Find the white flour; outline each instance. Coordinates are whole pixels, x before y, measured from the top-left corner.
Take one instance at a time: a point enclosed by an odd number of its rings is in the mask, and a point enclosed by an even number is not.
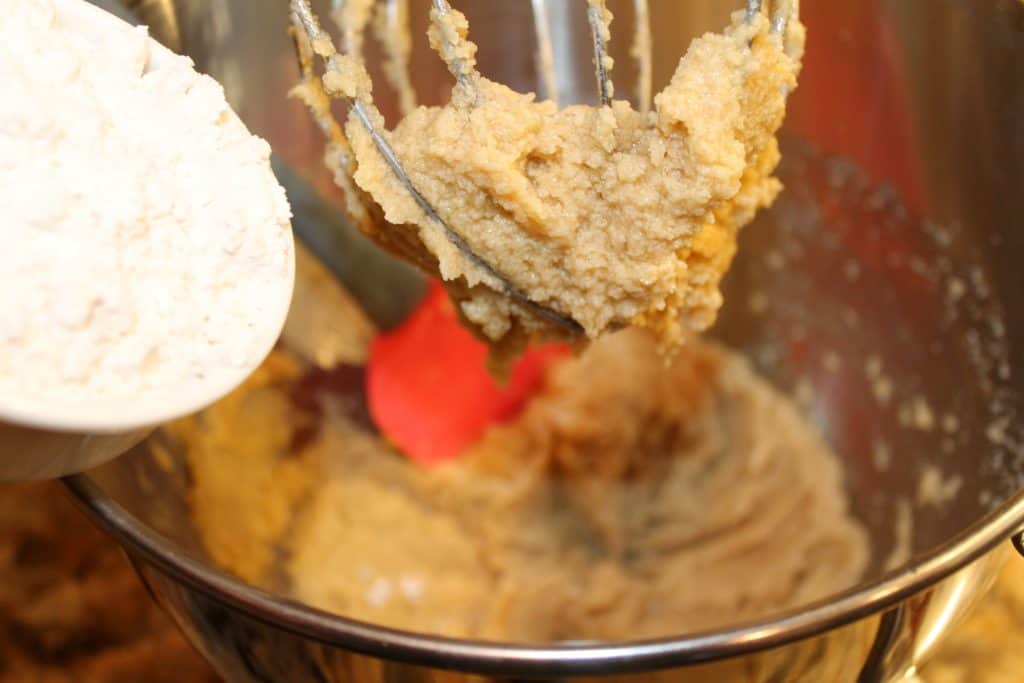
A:
[[[50,0],[3,0],[0,44],[0,395],[77,400],[123,396],[206,381],[258,362],[266,346],[294,266],[289,206],[269,167],[270,146],[251,135],[227,105],[220,85],[192,69],[190,60],[178,57],[151,66],[146,31],[124,27],[124,34],[97,41],[79,27],[64,25]]]

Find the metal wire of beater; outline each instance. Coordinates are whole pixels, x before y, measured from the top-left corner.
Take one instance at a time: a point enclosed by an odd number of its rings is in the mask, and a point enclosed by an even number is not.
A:
[[[342,53],[338,52],[329,36],[322,28],[308,0],[291,0],[291,19],[295,37],[297,53],[305,84],[317,89],[317,97],[306,99],[326,136],[338,149],[341,172],[348,174],[345,190],[355,192],[350,170],[351,151],[340,127],[330,114],[328,94],[318,82],[313,65],[314,54],[318,54],[330,67],[340,54],[349,54],[362,60],[363,37],[370,20],[364,3],[333,0],[332,14],[342,29]],[[484,273],[486,285],[507,296],[524,309],[574,335],[582,332],[582,327],[569,317],[535,302],[474,251],[462,236],[453,229],[417,188],[394,151],[374,122],[384,120],[370,96],[331,92],[330,97],[345,101],[397,178],[424,212],[466,259]],[[606,0],[585,0],[592,39],[598,100],[602,106],[610,106],[614,92],[608,58],[609,28]],[[631,53],[638,65],[637,98],[641,112],[649,111],[652,98],[653,49],[650,31],[649,0],[633,0],[636,28]],[[461,37],[449,30],[442,19],[453,10],[448,0],[430,0],[432,4],[431,20],[441,38],[440,53],[460,88],[472,89],[480,76],[475,67],[457,56]],[[547,0],[531,0],[538,51],[538,76],[548,98],[558,103],[558,79],[548,15]],[[799,0],[746,0],[746,18],[749,23],[762,13],[769,13],[772,37],[786,46],[786,36],[791,20],[799,17]],[[399,91],[402,110],[407,111],[415,105],[408,70],[408,46],[390,45],[389,75]],[[407,0],[382,0],[386,3],[384,27],[379,36],[384,43],[401,34],[401,23],[408,15]],[[357,11],[353,18],[345,14],[350,8]]]

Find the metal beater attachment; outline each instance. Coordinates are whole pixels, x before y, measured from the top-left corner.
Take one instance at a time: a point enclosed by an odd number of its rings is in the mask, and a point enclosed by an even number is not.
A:
[[[387,141],[381,134],[374,122],[384,120],[370,96],[349,96],[338,93],[337,97],[345,100],[351,111],[365,128],[377,149],[402,184],[429,218],[444,231],[446,237],[464,257],[485,274],[489,286],[507,296],[531,313],[552,323],[574,335],[582,332],[581,326],[571,319],[532,301],[493,267],[472,251],[464,239],[451,228],[415,186]],[[300,63],[307,87],[312,85],[310,78],[313,74],[311,59],[313,54],[319,54],[330,65],[339,56],[331,39],[321,27],[307,0],[292,0],[292,22],[296,33]],[[432,16],[443,37],[444,49],[443,57],[462,87],[472,87],[472,78],[477,76],[474,67],[457,55],[457,38],[441,20],[450,7],[445,0],[434,0],[435,10]],[[322,129],[329,132],[335,143],[347,150],[348,144],[342,141],[343,134],[335,122],[322,120],[330,116],[329,107],[314,107],[313,111],[320,121]],[[356,45],[357,41],[349,38],[345,41]],[[322,86],[317,86],[317,92],[324,94]]]
[[[339,53],[313,11],[308,0],[291,0],[291,18],[305,91],[304,97],[334,151],[338,165],[336,177],[350,198],[360,196],[353,179],[351,149],[343,131],[330,113],[330,98],[343,100],[371,138],[375,147],[414,200],[459,252],[483,273],[485,283],[526,310],[573,335],[581,334],[583,328],[569,317],[533,301],[501,273],[472,250],[467,241],[450,227],[415,185],[382,132],[384,120],[368,92],[343,93],[335,89],[328,94],[312,63],[318,55],[331,69],[339,66],[339,54],[346,54],[362,62],[364,35],[371,23],[375,0],[333,0],[332,15],[340,26],[343,52]],[[398,92],[403,113],[415,107],[415,93],[409,75],[408,0],[380,0],[386,4],[376,30],[386,54],[386,74]],[[448,18],[453,9],[447,0],[432,0],[431,22],[438,38],[438,52],[460,87],[472,91],[480,80],[468,42]],[[609,52],[611,15],[604,0],[585,0],[592,38],[598,97],[601,106],[610,106],[614,93]],[[638,65],[638,87],[636,98],[643,113],[651,109],[653,60],[648,0],[633,0],[636,29],[631,52]],[[537,41],[539,78],[548,98],[558,103],[558,80],[546,0],[531,0]],[[799,0],[747,0],[747,21],[767,12],[771,20],[771,34],[788,46],[787,35],[791,20],[798,16]],[[364,207],[359,212],[364,219],[369,215]]]
[[[649,0],[633,0],[634,22],[634,35],[630,53],[637,65],[637,87],[635,98],[641,113],[648,113],[653,103],[653,46]],[[610,75],[612,63],[609,57],[608,44],[611,38],[610,17],[605,0],[587,0],[587,16],[592,38],[598,97],[602,106],[609,105],[614,94],[614,87]],[[548,99],[558,103],[558,73],[554,61],[547,0],[532,0],[532,6],[538,52],[537,58],[538,78]],[[747,0],[747,21],[753,21],[760,13],[767,12],[772,20],[772,36],[785,40],[792,21],[799,18],[799,0]],[[787,52],[792,53],[787,42]]]

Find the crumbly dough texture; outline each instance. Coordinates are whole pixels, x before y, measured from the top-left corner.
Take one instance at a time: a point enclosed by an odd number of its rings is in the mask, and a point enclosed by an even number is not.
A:
[[[737,231],[774,200],[781,187],[772,174],[780,158],[775,135],[784,118],[786,93],[796,86],[804,28],[794,21],[786,41],[770,35],[767,17],[746,21],[740,12],[725,34],[708,34],[693,43],[668,87],[656,97],[654,111],[643,115],[621,100],[602,108],[571,106],[562,109],[481,77],[473,68],[476,46],[465,38],[469,27],[462,14],[452,10],[431,29],[431,41],[454,69],[465,74],[446,106],[416,108],[389,133],[381,119],[375,122],[423,196],[478,255],[531,300],[580,323],[589,339],[629,324],[653,329],[668,347],[711,325],[722,302],[718,286],[735,253]],[[427,215],[389,167],[359,118],[351,114],[344,131],[351,144],[351,168],[357,188],[382,208],[384,220],[364,222],[364,228],[380,242],[441,275],[464,316],[492,344],[520,346],[529,338],[559,336],[565,332],[510,299],[492,277],[458,250],[435,220]],[[323,79],[328,90],[368,99],[372,87],[358,58],[339,57]]]
[[[790,403],[757,378],[743,359],[704,341],[686,345],[667,370],[650,333],[633,329],[600,339],[578,358],[555,367],[543,391],[514,423],[496,427],[456,463],[429,470],[411,463],[328,403],[312,437],[308,416],[287,403],[301,368],[278,355],[241,393],[202,416],[176,425],[169,434],[186,449],[194,471],[194,515],[209,552],[217,562],[255,583],[281,582],[300,601],[368,622],[428,633],[534,643],[581,639],[616,640],[675,635],[726,626],[801,605],[853,586],[865,569],[869,552],[865,532],[848,512],[838,461]],[[286,423],[305,436],[300,447],[281,430]],[[284,567],[275,562],[275,543],[285,550]]]

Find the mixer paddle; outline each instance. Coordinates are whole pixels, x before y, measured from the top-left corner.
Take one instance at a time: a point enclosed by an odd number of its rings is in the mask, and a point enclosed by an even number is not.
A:
[[[578,334],[582,328],[572,320],[531,300],[508,280],[474,252],[460,235],[453,231],[412,182],[395,153],[378,129],[383,122],[383,117],[367,92],[330,90],[329,95],[345,100],[371,137],[378,151],[384,158],[396,176],[422,209],[443,231],[448,240],[472,263],[488,276],[488,285],[501,292],[526,309],[571,333]],[[292,0],[292,19],[299,43],[311,45],[314,52],[329,63],[336,61],[338,54],[331,39],[322,29],[307,0]],[[449,64],[460,83],[466,85],[473,68],[452,54]],[[308,64],[303,64],[304,85],[319,89],[309,78],[312,72]],[[339,127],[322,121],[321,126],[326,131],[338,131],[331,135],[332,142],[338,142]],[[435,0],[435,16],[444,14],[448,4],[444,0]],[[321,121],[329,110],[313,111]]]
[[[308,0],[291,0],[291,17],[303,81],[296,91],[304,99],[329,141],[329,162],[351,205],[365,203],[373,205],[356,208],[357,221],[385,244],[430,270],[439,268],[434,255],[412,247],[412,241],[450,244],[469,268],[459,265],[446,280],[466,279],[454,288],[476,289],[478,283],[506,298],[499,304],[497,296],[475,304],[475,325],[486,315],[479,306],[494,307],[509,320],[539,319],[564,338],[595,337],[603,330],[615,330],[642,318],[640,312],[649,312],[652,318],[672,315],[666,311],[700,306],[698,296],[707,296],[706,308],[714,308],[711,293],[690,294],[670,275],[643,275],[645,285],[614,280],[625,268],[611,256],[609,264],[593,266],[611,274],[609,298],[650,297],[650,308],[624,304],[607,320],[589,310],[579,311],[580,304],[590,307],[589,293],[561,296],[557,280],[547,280],[537,260],[522,266],[483,246],[497,238],[468,234],[453,227],[450,203],[425,184],[431,181],[412,159],[403,159],[371,95],[372,85],[364,65],[363,38],[372,21],[373,2],[335,1],[333,15],[341,28],[341,51],[322,28]],[[455,79],[462,108],[468,115],[493,103],[484,89],[490,86],[476,68],[476,46],[467,39],[468,21],[446,0],[430,0],[431,43]],[[330,99],[342,101],[349,109],[349,134],[356,135],[378,154],[388,183],[397,180],[398,194],[410,197],[422,213],[421,234],[398,231],[388,234],[377,226],[387,225],[375,198],[355,184],[356,167],[346,130],[331,117]],[[390,2],[382,6],[375,25],[378,33],[392,33],[381,40],[386,56],[385,72],[400,94],[400,108],[407,113],[414,100],[409,91],[407,36],[408,13],[405,3]],[[653,130],[656,122],[647,116],[652,103],[653,53],[649,0],[634,0],[635,34],[631,51],[638,65],[636,98],[643,118],[637,127]],[[605,0],[586,0],[586,14],[592,39],[598,101],[602,107],[612,107],[615,92],[609,50],[612,17]],[[785,52],[792,58],[800,41],[789,40],[790,26],[798,16],[797,0],[748,0],[746,24],[758,23],[756,31],[748,30],[752,50],[759,33],[780,46],[793,47]],[[531,0],[537,46],[540,81],[549,99],[557,102],[558,87],[546,1]],[[523,172],[506,189],[495,189],[496,196],[530,197],[523,221],[537,221],[541,235],[546,228],[545,211]],[[542,258],[561,258],[554,266],[566,275],[587,266],[582,256],[559,256],[559,246]],[[686,243],[667,239],[657,253],[688,253]],[[675,216],[712,216],[712,203],[699,208],[676,210]],[[655,277],[669,294],[641,295],[652,287]],[[694,274],[694,289],[712,280],[714,275]],[[466,182],[446,190],[461,193],[477,181],[466,178]],[[313,66],[317,59],[327,67],[322,77]],[[488,330],[487,335],[494,341],[506,332]],[[695,163],[716,164],[696,153]],[[647,252],[638,244],[629,258]],[[674,278],[687,278],[685,265]],[[644,224],[656,224],[659,217],[651,216]],[[543,326],[532,324],[522,329],[537,330]],[[751,149],[749,159],[758,158]]]

